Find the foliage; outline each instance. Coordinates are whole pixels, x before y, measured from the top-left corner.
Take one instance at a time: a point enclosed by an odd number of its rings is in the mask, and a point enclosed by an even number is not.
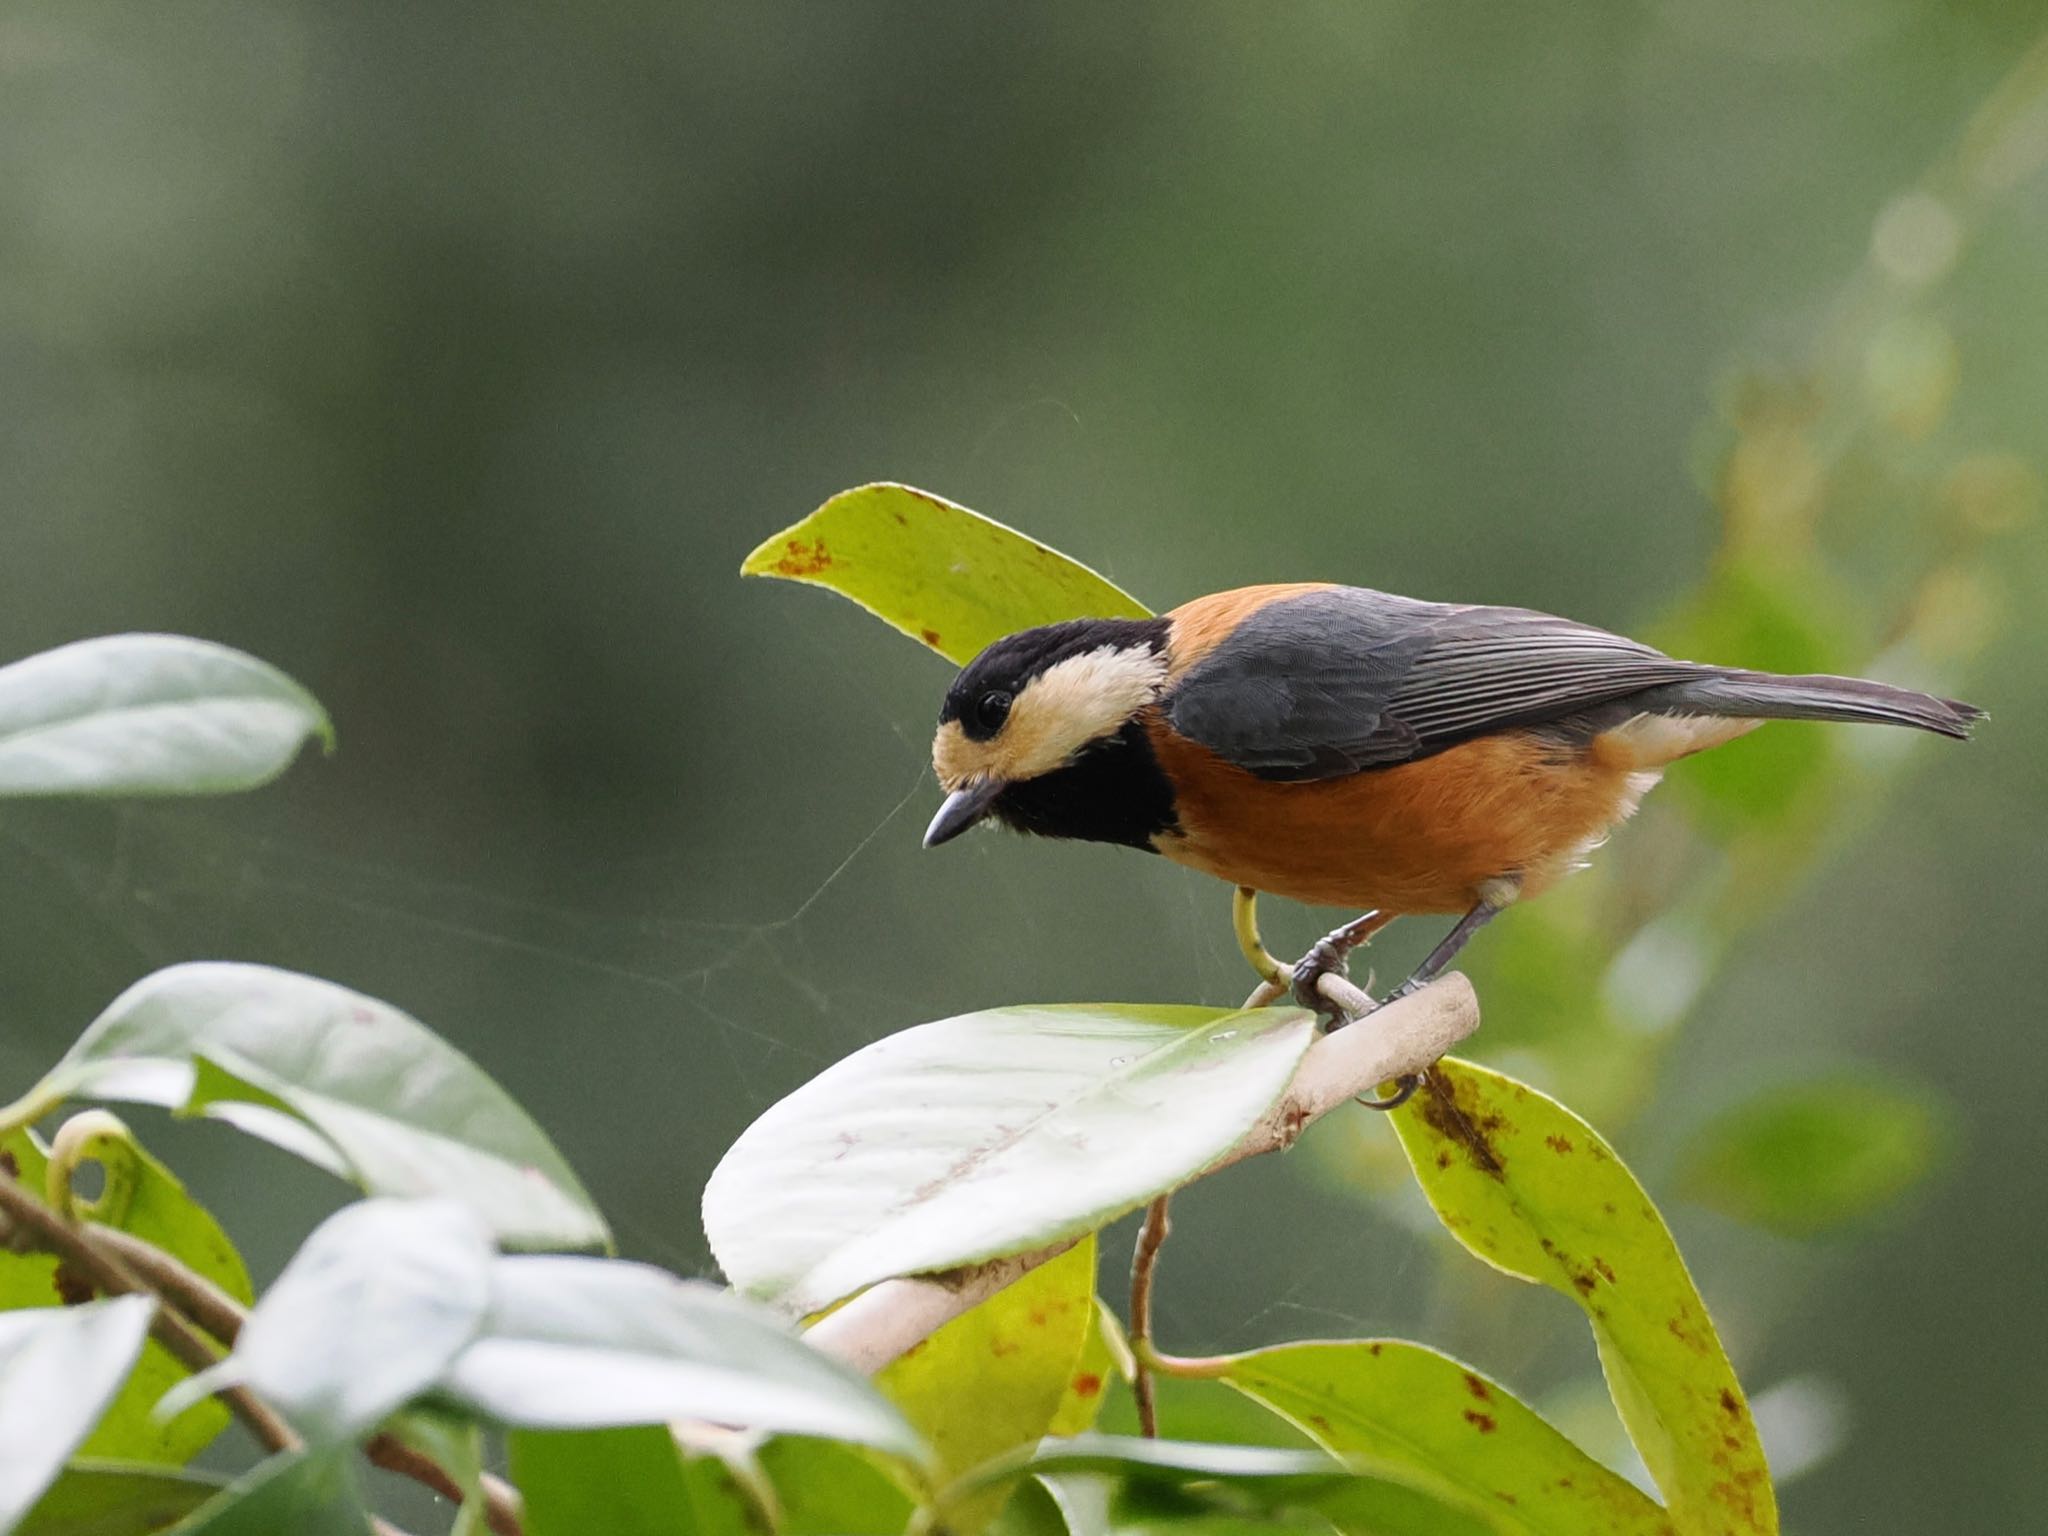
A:
[[[540,1130],[477,1068],[396,1008],[332,984],[262,967],[196,963],[156,972],[114,1001],[52,1070],[0,1117],[14,1155],[16,1217],[39,1176],[59,1229],[88,1245],[100,1219],[185,1261],[153,1305],[210,1322],[227,1351],[158,1362],[164,1417],[230,1391],[283,1415],[270,1458],[221,1491],[71,1462],[142,1352],[153,1303],[137,1296],[8,1316],[24,1365],[0,1383],[0,1414],[22,1421],[13,1514],[58,1530],[82,1504],[141,1530],[187,1509],[180,1530],[363,1529],[369,1515],[351,1449],[374,1440],[431,1448],[476,1530],[486,1498],[469,1425],[506,1432],[533,1529],[731,1530],[783,1523],[786,1505],[829,1506],[839,1481],[886,1515],[968,1531],[1090,1504],[1181,1525],[1366,1523],[1435,1510],[1497,1530],[1560,1528],[1548,1510],[1610,1512],[1618,1529],[1775,1530],[1762,1461],[1706,1314],[1646,1196],[1584,1124],[1510,1079],[1450,1065],[1398,1125],[1444,1223],[1489,1259],[1561,1287],[1593,1277],[1589,1305],[1622,1411],[1671,1497],[1668,1512],[1604,1471],[1497,1386],[1418,1346],[1304,1345],[1184,1369],[1215,1374],[1322,1442],[1318,1453],[1098,1437],[1088,1429],[1116,1366],[1116,1327],[1096,1299],[1096,1230],[1203,1173],[1273,1107],[1315,1035],[1302,1010],[1100,1005],[1006,1008],[916,1027],[854,1054],[773,1108],[736,1143],[704,1192],[705,1227],[737,1295],[612,1259],[500,1251],[606,1244],[603,1220]],[[50,1159],[29,1124],[77,1097],[151,1104],[216,1119],[355,1182],[367,1195],[318,1226],[242,1322],[220,1324],[250,1293],[231,1244],[117,1120],[91,1109],[62,1124]],[[893,553],[972,546],[1007,626],[1101,594],[1087,573],[964,510],[925,500],[915,528],[895,515],[896,493],[857,492],[804,525],[818,580],[837,580],[845,540],[861,600],[922,635],[928,580],[878,583]],[[938,1271],[1081,1240],[934,1334],[868,1384],[790,1335],[780,1318],[818,1311],[888,1277]],[[194,696],[154,707],[208,713],[205,729],[164,729],[196,789],[260,778],[297,740]],[[108,783],[143,684],[99,680],[110,720],[73,704],[63,764],[82,792]],[[106,1192],[86,1203],[69,1186],[87,1160],[107,1170]],[[1567,1177],[1554,1150],[1568,1136],[1597,1176]],[[150,674],[157,651],[140,641],[107,652]],[[1736,1511],[1700,1491],[1733,1480],[1749,1501]],[[45,1233],[47,1253],[12,1261],[51,1267],[76,1258]],[[154,1451],[176,1464],[218,1427]],[[36,792],[62,788],[46,764]],[[1666,1313],[1690,1330],[1673,1346]]]
[[[1776,1495],[1749,1402],[1662,1216],[1610,1142],[1536,1086],[1449,1059],[1390,1125],[1447,1237],[1498,1270],[1560,1292],[1587,1316],[1615,1409],[1658,1493],[1638,1487],[1478,1368],[1403,1339],[1311,1340],[1192,1360],[1135,1340],[1141,1369],[1229,1388],[1284,1446],[1102,1435],[1095,1418],[1128,1367],[1119,1326],[1097,1293],[1097,1234],[1114,1219],[1198,1178],[1275,1105],[1315,1034],[1300,1009],[1114,1004],[1006,1007],[912,1027],[851,1055],[772,1107],[731,1149],[704,1191],[703,1222],[732,1291],[616,1259],[598,1207],[540,1128],[486,1073],[400,1009],[330,982],[261,965],[176,964],[135,982],[0,1117],[0,1533],[368,1531],[373,1517],[357,1451],[462,1497],[452,1530],[621,1531],[1339,1530],[1407,1535],[1775,1532]],[[1661,873],[1610,862],[1609,891],[1521,914],[1490,952],[1503,1039],[1621,1123],[1647,1101],[1663,1044],[1735,937],[1871,805],[1899,760],[1767,745],[1731,750],[1671,800]],[[1944,675],[1965,655],[1939,597],[1976,574],[1981,540],[1960,535],[1897,615],[1881,616],[1829,584],[1817,537],[1831,470],[1860,427],[1939,420],[1943,350],[1909,295],[1849,339],[1870,365],[1824,434],[1807,404],[1763,388],[1732,401],[1717,461],[1726,537],[1713,580],[1667,620],[1665,640],[1794,668],[1852,668],[1881,636],[1910,671]],[[306,690],[252,657],[179,636],[113,636],[0,667],[0,796],[204,794],[260,787],[331,727]],[[756,549],[745,570],[830,587],[954,662],[1026,624],[1147,610],[1094,572],[979,514],[906,486],[849,490]],[[1923,1094],[1827,1081],[1734,1104],[1702,1126],[1681,1159],[1680,1187],[1744,1220],[1800,1233],[1866,1217],[1913,1184],[1942,1138]],[[324,1168],[364,1196],[317,1226],[259,1300],[228,1236],[119,1120],[87,1108],[40,1140],[37,1126],[77,1100],[142,1104],[207,1118]],[[801,1339],[795,1324],[875,1285],[1069,1245],[866,1380]],[[225,1487],[183,1468],[225,1424],[230,1404],[265,1452]],[[1556,987],[1564,953],[1600,966],[1599,986]],[[500,1436],[516,1491],[484,1471]],[[74,1187],[90,1165],[106,1180],[96,1198]]]

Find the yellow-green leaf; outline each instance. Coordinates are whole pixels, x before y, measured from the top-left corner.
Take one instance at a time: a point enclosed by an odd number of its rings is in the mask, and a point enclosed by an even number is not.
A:
[[[14,1536],[152,1536],[203,1505],[225,1485],[215,1477],[146,1463],[72,1461],[16,1529]]]
[[[1680,1160],[1679,1187],[1687,1197],[1734,1216],[1791,1236],[1811,1236],[1867,1218],[1898,1199],[1932,1169],[1946,1139],[1942,1113],[1946,1106],[1927,1085],[1891,1083],[1860,1074],[1842,1074],[1772,1088],[1724,1111],[1695,1132]]]
[[[808,1437],[776,1436],[761,1445],[756,1453],[757,1463],[772,1485],[780,1512],[779,1536],[902,1536],[916,1506],[880,1456],[845,1442]]]
[[[1084,617],[1147,617],[1149,610],[1098,573],[1017,531],[933,494],[900,484],[879,483],[841,492],[800,522],[765,540],[742,564],[743,574],[771,576],[824,586],[839,593],[958,665],[964,664],[997,638],[1037,625]]]
[[[1283,1416],[1356,1467],[1423,1492],[1477,1517],[1500,1536],[1668,1536],[1672,1526],[1664,1511],[1632,1485],[1588,1456],[1503,1387],[1433,1349],[1397,1340],[1291,1344],[1252,1352],[1222,1361],[1221,1380]]]
[[[1097,1242],[1092,1234],[1063,1253],[943,1327],[879,1374],[877,1384],[933,1446],[943,1482],[1047,1435],[1062,1406],[1093,1324]],[[980,1530],[996,1512],[1008,1490],[996,1489],[949,1510],[949,1525],[960,1531]]]
[[[1615,1403],[1682,1536],[1726,1536],[1777,1531],[1774,1489],[1745,1397],[1674,1242],[1642,1186],[1592,1128],[1552,1099],[1506,1076],[1452,1058],[1433,1068],[1422,1092],[1392,1118],[1422,1188],[1447,1229],[1469,1250],[1506,1273],[1552,1287],[1574,1300],[1589,1316]]]
[[[210,1213],[189,1196],[176,1176],[131,1138],[112,1115],[94,1112],[77,1117],[82,1132],[66,1148],[73,1165],[96,1161],[104,1170],[105,1182],[99,1198],[75,1205],[82,1218],[125,1231],[159,1247],[246,1304],[253,1297],[249,1277],[236,1249]],[[83,1457],[180,1465],[201,1451],[227,1425],[228,1412],[217,1400],[207,1397],[164,1423],[152,1414],[158,1400],[189,1373],[152,1338],[122,1389],[78,1451]],[[0,1309],[59,1306],[81,1295],[80,1282],[64,1273],[51,1255],[0,1253]],[[32,1133],[23,1130],[0,1140],[0,1155],[12,1163],[26,1189],[41,1194],[47,1181],[48,1155]]]
[[[1095,1428],[1110,1381],[1120,1378],[1128,1381],[1134,1373],[1134,1361],[1118,1320],[1098,1297],[1091,1308],[1091,1319],[1080,1356],[1073,1368],[1060,1405],[1047,1432],[1056,1436],[1071,1436]]]

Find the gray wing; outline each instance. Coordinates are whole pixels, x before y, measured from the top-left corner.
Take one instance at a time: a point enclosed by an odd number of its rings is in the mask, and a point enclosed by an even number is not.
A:
[[[1163,703],[1172,728],[1260,777],[1288,782],[1326,779],[1421,757],[1493,730],[1559,719],[1655,686],[1696,677],[1705,669],[1604,631],[1531,610],[1427,603],[1358,588],[1331,588],[1273,603],[1255,613],[1187,673]]]

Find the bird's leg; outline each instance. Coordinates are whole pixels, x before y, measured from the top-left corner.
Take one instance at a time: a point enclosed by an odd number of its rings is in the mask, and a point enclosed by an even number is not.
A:
[[[1308,950],[1292,969],[1291,988],[1296,1004],[1317,1012],[1333,1028],[1344,1022],[1318,990],[1318,982],[1324,974],[1347,975],[1348,954],[1391,922],[1396,914],[1373,910],[1332,930]]]
[[[1387,1001],[1407,996],[1432,982],[1477,932],[1503,910],[1508,903],[1489,898],[1483,898],[1464,915],[1445,938],[1430,952],[1412,974],[1388,995]]]
[[[1475,933],[1514,900],[1515,887],[1506,885],[1499,893],[1489,892],[1462,917],[1450,933],[1429,954],[1411,975],[1388,995],[1385,1001],[1390,1002],[1409,995],[1427,985],[1437,977]],[[1420,1084],[1420,1074],[1406,1074],[1397,1079],[1394,1091],[1384,1099],[1359,1098],[1357,1102],[1369,1108],[1386,1111],[1398,1108],[1412,1096]]]

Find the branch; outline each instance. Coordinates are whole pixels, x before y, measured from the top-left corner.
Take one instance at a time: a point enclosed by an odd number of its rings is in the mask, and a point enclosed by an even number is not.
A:
[[[23,1191],[14,1180],[0,1175],[0,1232],[12,1226],[73,1267],[97,1289],[108,1294],[152,1294],[158,1303],[152,1332],[187,1369],[196,1373],[217,1362],[219,1355],[197,1330],[232,1348],[246,1319],[246,1311],[234,1297],[172,1255],[131,1234],[98,1224],[73,1225]],[[372,1436],[361,1448],[371,1463],[408,1477],[458,1505],[466,1498],[463,1487],[440,1464],[387,1432]],[[270,1406],[243,1385],[221,1388],[217,1393],[270,1451],[295,1450],[300,1441]],[[481,1487],[486,1523],[499,1536],[522,1536],[518,1494],[502,1480],[486,1472]]]
[[[1250,1157],[1288,1149],[1314,1120],[1397,1077],[1422,1071],[1478,1029],[1477,997],[1461,973],[1451,973],[1412,995],[1375,1009],[1367,995],[1342,977],[1327,973],[1318,983],[1325,997],[1354,1021],[1321,1037],[1306,1053],[1288,1089],[1236,1145],[1195,1178],[1204,1178]],[[1078,1235],[1033,1251],[937,1275],[906,1277],[879,1282],[813,1326],[804,1335],[811,1344],[863,1373],[876,1372],[949,1322],[1080,1241]]]
[[[196,1374],[219,1362],[219,1353],[178,1311],[85,1233],[23,1190],[14,1178],[0,1175],[0,1210],[13,1234],[34,1239],[34,1245],[56,1255],[97,1290],[109,1295],[151,1294],[157,1301],[150,1332],[185,1368]],[[216,1393],[269,1452],[292,1450],[300,1447],[300,1439],[267,1404],[240,1385],[220,1388]]]

